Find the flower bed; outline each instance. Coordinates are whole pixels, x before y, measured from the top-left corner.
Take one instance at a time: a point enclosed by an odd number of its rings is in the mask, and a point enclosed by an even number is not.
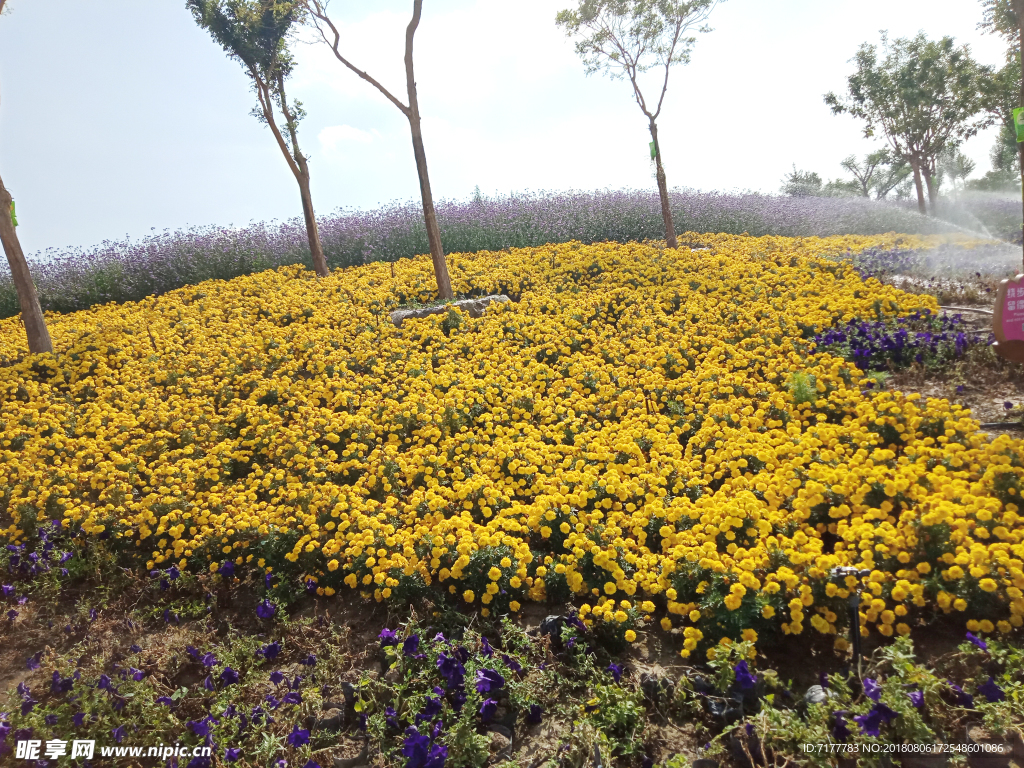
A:
[[[514,298],[475,320],[455,311],[393,327],[387,313],[397,305],[434,298],[428,258],[354,268],[321,280],[297,267],[195,286],[135,304],[109,305],[52,320],[57,356],[30,357],[0,370],[2,533],[14,546],[34,547],[41,523],[58,518],[81,546],[102,548],[141,568],[219,572],[227,582],[270,571],[329,596],[343,590],[402,605],[425,594],[488,614],[518,611],[525,601],[576,599],[581,620],[612,642],[631,642],[654,625],[681,630],[684,657],[718,642],[811,631],[842,637],[847,593],[857,585],[829,578],[834,566],[853,565],[870,571],[860,610],[865,631],[905,634],[938,612],[959,614],[973,631],[1009,630],[1024,623],[1024,529],[1017,504],[1024,474],[1022,444],[1005,436],[989,442],[966,411],[946,401],[863,390],[863,374],[851,362],[813,350],[814,335],[853,321],[904,317],[937,310],[936,301],[861,278],[841,254],[895,246],[895,236],[790,239],[686,234],[709,250],[666,250],[647,244],[579,244],[448,256],[455,290],[463,297],[503,293]],[[21,327],[9,320],[0,325],[0,356],[24,355]],[[268,611],[286,592],[268,594]]]

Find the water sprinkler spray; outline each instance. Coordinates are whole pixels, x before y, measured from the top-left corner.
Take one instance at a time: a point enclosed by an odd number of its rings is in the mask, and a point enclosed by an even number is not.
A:
[[[853,652],[856,661],[858,678],[862,678],[861,667],[861,638],[859,610],[861,599],[861,594],[864,588],[863,579],[870,575],[870,571],[849,566],[836,566],[830,573],[830,578],[836,585],[850,590],[847,599],[847,604]],[[846,579],[851,576],[857,579],[857,584],[852,590],[847,586]]]

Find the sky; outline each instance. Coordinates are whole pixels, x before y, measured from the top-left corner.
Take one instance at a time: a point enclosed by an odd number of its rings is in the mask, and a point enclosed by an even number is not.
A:
[[[249,114],[256,101],[243,72],[193,20],[183,0],[7,0],[11,10],[0,19],[0,176],[17,201],[19,236],[30,259],[49,249],[79,247],[197,225],[236,225],[301,216],[299,191],[270,132]],[[833,115],[822,99],[828,91],[843,92],[859,44],[924,32],[931,38],[952,35],[983,63],[1000,65],[1005,49],[1001,40],[977,31],[981,2],[970,0],[726,0],[713,10],[710,33],[699,36],[690,64],[673,68],[658,129],[669,187],[776,192],[792,165],[831,178],[842,176],[841,159],[881,147],[881,141],[865,139],[855,118]],[[648,149],[649,129],[626,81],[586,74],[570,40],[554,23],[555,14],[575,0],[426,0],[415,42],[415,67],[431,185],[436,199],[467,200],[477,186],[485,196],[527,192],[655,187]],[[419,189],[407,120],[391,102],[336,61],[330,49],[310,35],[293,49],[298,63],[288,91],[306,107],[299,144],[310,159],[314,205],[319,215],[418,199]],[[404,33],[413,0],[334,1],[344,54],[405,100]],[[968,141],[963,150],[977,162],[977,177],[990,168],[991,129]]]

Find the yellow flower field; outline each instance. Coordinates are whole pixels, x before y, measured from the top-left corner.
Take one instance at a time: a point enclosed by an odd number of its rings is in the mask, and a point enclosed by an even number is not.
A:
[[[862,391],[860,371],[841,359],[813,352],[813,333],[843,321],[938,309],[934,300],[861,279],[837,255],[875,245],[890,247],[897,236],[788,239],[687,234],[684,239],[710,248],[667,250],[649,244],[566,244],[507,252],[449,255],[453,286],[458,294],[508,293],[514,300],[474,320],[455,311],[394,326],[386,313],[400,303],[431,300],[433,279],[428,258],[354,268],[320,280],[298,267],[190,287],[136,304],[112,305],[48,319],[58,355],[24,358],[24,333],[17,319],[0,322],[0,456],[0,538],[20,542],[45,518],[60,518],[141,567],[215,570],[230,559],[236,575],[267,570],[317,582],[320,594],[354,590],[377,600],[405,601],[425,591],[486,613],[516,611],[526,600],[577,598],[583,620],[616,628],[631,642],[644,627],[681,628],[685,655],[724,636],[738,642],[769,633],[836,632],[842,629],[847,584],[829,582],[829,569],[850,563],[871,570],[861,609],[864,626],[886,635],[906,632],[937,611],[960,615],[978,631],[1008,630],[1024,623],[1024,523],[1019,511],[1024,445],[1005,436],[989,442],[967,413],[946,401]]]

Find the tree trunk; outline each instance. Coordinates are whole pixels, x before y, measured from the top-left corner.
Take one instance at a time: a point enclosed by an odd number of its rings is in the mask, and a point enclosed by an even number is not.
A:
[[[650,130],[655,147],[656,175],[660,199],[665,230],[667,247],[676,248],[678,244],[670,207],[666,176],[662,163],[656,123],[652,118],[650,124]]]
[[[925,199],[920,166],[917,160],[912,160],[911,162],[918,201],[919,213],[922,215],[927,215]]]
[[[433,203],[418,113],[410,116],[413,148],[420,185],[425,224],[440,299],[447,300],[454,296],[448,271]]]
[[[931,169],[926,167],[923,174],[928,196],[929,213],[932,217],[936,217],[937,188],[934,182]]]
[[[11,271],[21,310],[21,315],[26,331],[29,350],[31,354],[46,353],[53,353],[52,343],[27,262],[16,233],[11,214],[12,197],[0,178],[0,237]]]
[[[307,231],[308,242],[315,271],[318,277],[325,277],[329,275],[329,271],[319,234],[310,192],[310,178],[304,157],[299,164],[301,172],[297,179],[300,189],[304,218]]]

